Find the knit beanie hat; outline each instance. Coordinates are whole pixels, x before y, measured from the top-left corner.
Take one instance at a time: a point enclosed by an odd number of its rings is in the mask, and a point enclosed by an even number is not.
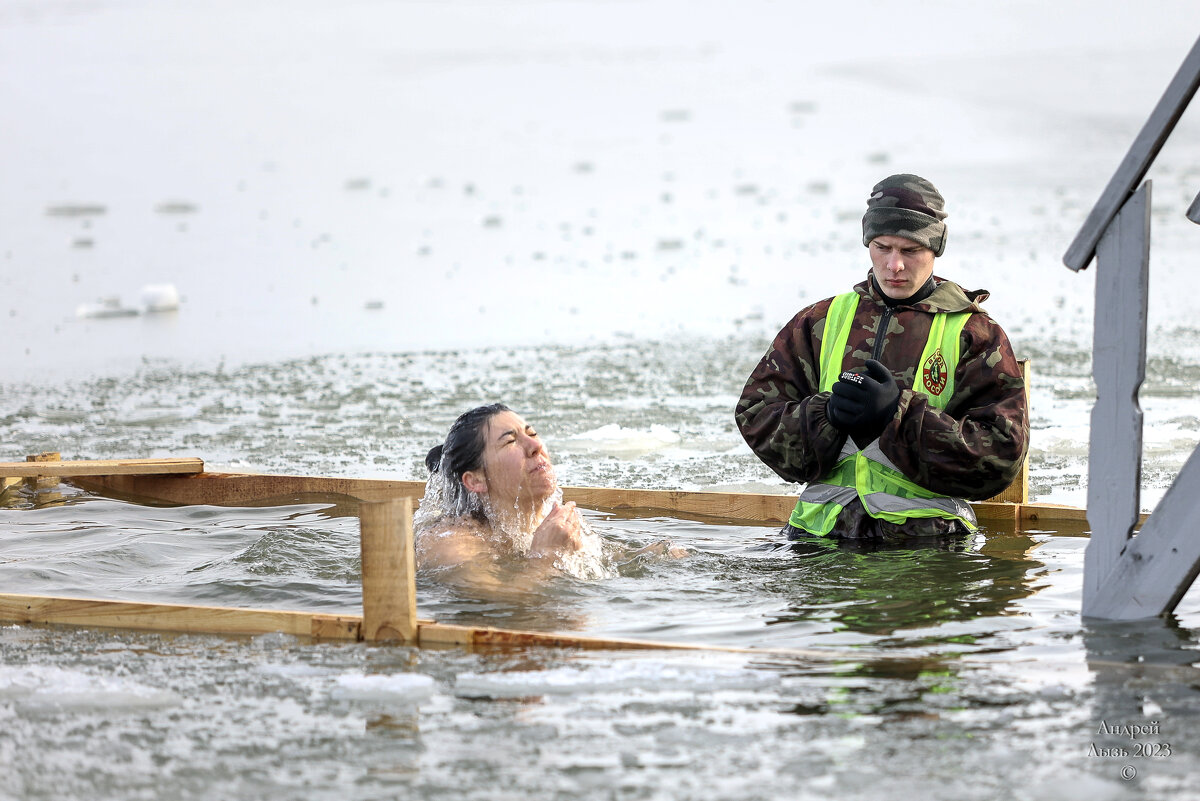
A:
[[[945,247],[947,232],[943,221],[946,216],[944,198],[929,181],[913,174],[899,174],[887,177],[875,185],[867,202],[868,208],[863,218],[863,244],[868,246],[872,240],[881,235],[896,235],[915,241],[931,249],[935,256],[941,256]]]

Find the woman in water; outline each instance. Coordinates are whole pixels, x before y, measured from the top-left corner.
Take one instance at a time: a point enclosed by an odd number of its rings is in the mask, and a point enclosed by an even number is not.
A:
[[[505,405],[498,403],[475,408],[461,415],[451,427],[444,444],[431,449],[425,460],[431,475],[414,522],[418,566],[427,569],[462,567],[477,573],[493,572],[494,565],[517,558],[546,572],[560,571],[582,578],[599,578],[615,574],[604,562],[599,537],[588,529],[573,503],[563,503],[551,461],[535,429]]]

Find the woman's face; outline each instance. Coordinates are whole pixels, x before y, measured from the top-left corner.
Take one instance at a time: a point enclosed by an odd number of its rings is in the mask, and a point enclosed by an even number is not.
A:
[[[549,457],[536,431],[515,412],[505,411],[491,417],[485,428],[485,445],[482,471],[469,471],[463,475],[464,485],[471,491],[486,493],[495,508],[518,507],[531,510],[552,495],[557,488],[556,479]]]

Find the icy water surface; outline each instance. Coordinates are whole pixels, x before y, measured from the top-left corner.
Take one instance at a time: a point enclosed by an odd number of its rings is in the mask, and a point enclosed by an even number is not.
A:
[[[1200,605],[1190,596],[1170,623],[1081,624],[1077,611],[1085,537],[1042,531],[993,531],[955,547],[861,551],[820,542],[782,546],[770,529],[587,514],[610,544],[635,545],[666,537],[692,552],[682,561],[625,561],[615,579],[593,583],[563,579],[541,588],[480,599],[421,577],[417,597],[423,613],[444,620],[753,647],[760,653],[685,652],[584,653],[568,649],[462,651],[305,642],[278,634],[251,638],[164,635],[13,626],[0,628],[0,757],[8,772],[4,798],[558,798],[878,798],[881,789],[930,798],[1187,798],[1197,779],[1200,697],[1195,690]],[[0,582],[13,591],[357,612],[356,520],[320,503],[265,509],[142,508],[66,490],[59,506],[0,510],[3,547]]]
[[[1098,626],[1079,619],[1084,530],[991,530],[950,547],[864,551],[820,542],[784,545],[772,528],[662,518],[636,519],[588,510],[588,521],[609,542],[616,577],[594,583],[563,578],[545,586],[485,594],[419,577],[420,614],[451,622],[754,648],[759,654],[523,650],[472,653],[297,641],[283,636],[224,638],[17,627],[0,628],[0,758],[16,778],[12,798],[258,797],[454,798],[878,798],[881,788],[936,798],[1185,798],[1200,778],[1199,602],[1192,591],[1169,622]],[[766,341],[744,336],[695,342],[685,363],[671,343],[316,357],[223,371],[147,368],[124,378],[3,387],[0,438],[87,457],[197,453],[234,466],[294,473],[420,477],[422,455],[463,408],[501,397],[537,422],[566,484],[788,491],[737,440],[729,414],[744,374]],[[142,507],[65,488],[60,498],[10,491],[0,515],[0,585],[10,592],[358,613],[360,609],[357,521],[348,508],[315,502],[274,508]],[[1092,404],[1086,353],[1061,346],[1036,351],[1033,472],[1034,496],[1059,500],[1079,497],[1086,470],[1078,424]],[[1164,487],[1187,450],[1177,442],[1195,428],[1194,356],[1152,363],[1147,389],[1147,495]],[[690,550],[686,559],[627,558],[631,549],[666,539]],[[1109,729],[1121,726],[1158,727],[1135,741]]]

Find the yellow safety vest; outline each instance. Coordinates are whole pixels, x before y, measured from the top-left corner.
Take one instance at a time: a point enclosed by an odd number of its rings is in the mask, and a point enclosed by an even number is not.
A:
[[[789,519],[791,525],[817,535],[826,536],[832,531],[844,506],[857,497],[869,516],[898,524],[914,518],[958,519],[973,532],[977,527],[974,511],[964,500],[933,493],[910,480],[883,453],[877,440],[860,450],[851,437],[847,437],[838,461],[828,474],[805,487]],[[960,355],[960,334],[971,312],[936,313],[916,370],[913,391],[918,392],[926,386],[929,405],[944,410],[953,394],[955,373]],[[820,392],[830,391],[842,371],[842,363],[859,298],[858,293],[850,292],[834,298],[826,317],[820,357]],[[882,337],[887,333],[880,330],[876,336]]]

